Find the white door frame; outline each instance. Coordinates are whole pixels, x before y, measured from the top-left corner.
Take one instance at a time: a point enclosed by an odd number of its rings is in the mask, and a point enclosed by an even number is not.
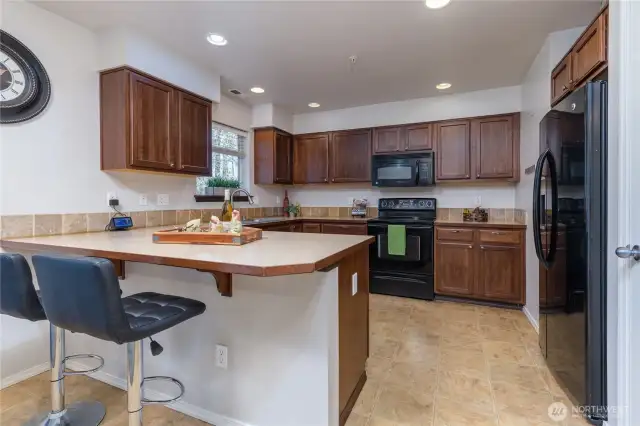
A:
[[[640,72],[640,2],[633,0],[612,0],[610,4],[609,47],[608,187],[607,310],[607,374],[608,406],[618,412],[610,414],[608,424],[612,426],[633,426],[627,408],[631,406],[630,379],[631,375],[630,350],[630,309],[639,309],[630,305],[631,278],[628,264],[618,259],[614,252],[615,248],[631,243],[631,211],[633,203],[639,203],[631,197],[638,197],[638,182],[635,183],[635,192],[632,181],[633,153],[638,151],[631,144],[640,142],[640,82],[638,78]]]

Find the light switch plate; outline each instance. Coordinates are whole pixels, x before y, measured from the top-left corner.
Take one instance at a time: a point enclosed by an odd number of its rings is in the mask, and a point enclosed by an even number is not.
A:
[[[157,194],[157,205],[162,206],[164,206],[169,205],[169,195],[167,194]]]
[[[352,296],[354,296],[358,291],[358,276],[357,272],[352,274]]]
[[[139,205],[143,206],[147,206],[148,205],[148,201],[147,194],[139,194]]]

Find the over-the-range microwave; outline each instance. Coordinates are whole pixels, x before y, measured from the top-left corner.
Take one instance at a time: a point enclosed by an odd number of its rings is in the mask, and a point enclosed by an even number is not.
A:
[[[433,152],[416,154],[384,155],[374,155],[372,159],[372,182],[373,186],[382,187],[413,187],[430,186],[435,185],[435,179],[434,156]]]

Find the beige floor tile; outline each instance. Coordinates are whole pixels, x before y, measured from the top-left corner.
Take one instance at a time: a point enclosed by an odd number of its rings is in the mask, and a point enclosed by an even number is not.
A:
[[[490,312],[483,311],[478,312],[478,323],[481,325],[489,325],[502,327],[505,329],[509,329],[516,330],[515,321],[511,318],[506,318],[502,316],[497,312],[489,311]]]
[[[483,342],[483,349],[488,361],[494,363],[506,362],[509,363],[517,363],[523,365],[535,365],[533,358],[526,349],[525,346],[506,342],[488,341]]]
[[[446,371],[440,370],[438,373],[438,379],[437,398],[441,397],[456,401],[462,401],[478,410],[492,414],[494,413],[493,401],[491,393],[491,386],[488,378],[456,371]]]
[[[417,395],[401,387],[386,387],[381,390],[376,404],[372,414],[372,418],[377,418],[395,423],[404,426],[412,425],[421,426],[428,426],[432,425],[433,413],[433,397],[426,397],[421,395]]]
[[[369,421],[369,417],[367,416],[363,416],[354,412],[352,412],[347,420],[347,421],[344,426],[366,426]]]
[[[370,322],[370,338],[380,338],[392,340],[399,342],[402,338],[402,334],[404,329],[404,324],[379,322],[372,320]]]
[[[370,356],[380,358],[389,358],[393,359],[397,352],[401,344],[397,341],[391,340],[387,338],[372,337],[370,340]]]
[[[441,337],[440,344],[443,349],[452,348],[461,348],[474,349],[482,351],[483,349],[482,342],[485,340],[479,335],[446,335]]]
[[[438,312],[431,312],[413,311],[409,316],[406,322],[406,326],[420,327],[421,328],[427,329],[432,332],[437,332],[441,328],[443,321],[441,317]]]
[[[514,328],[507,328],[502,326],[481,324],[479,326],[480,332],[484,339],[489,340],[507,342],[519,344],[523,344],[522,339],[522,333]]]
[[[370,313],[371,320],[374,322],[382,323],[405,324],[409,318],[410,312],[410,308],[406,307],[395,307],[392,309],[385,309],[375,310]]]
[[[388,375],[384,383],[391,386],[404,386],[413,391],[422,394],[435,394],[437,383],[437,370],[430,364],[399,362],[395,362],[392,366]]]
[[[385,380],[391,368],[393,360],[387,358],[383,358],[369,357],[366,363],[366,369],[368,378],[381,381]]]
[[[488,368],[480,343],[480,350],[475,346],[441,347],[439,362],[439,369],[443,371],[460,372],[480,378],[488,378]]]
[[[565,397],[566,394],[548,368],[546,367],[538,367],[539,373],[545,384],[548,391],[555,397]]]
[[[517,415],[525,417],[532,421],[545,422],[549,420],[548,413],[548,408],[553,400],[551,396],[546,390],[541,391],[501,382],[492,382],[491,386],[496,406],[499,413],[503,413]]]
[[[549,418],[544,422],[540,422],[522,415],[504,412],[499,415],[499,425],[502,426],[560,426],[562,423],[554,422]]]
[[[546,362],[542,354],[541,349],[538,342],[533,342],[525,343],[525,347],[527,351],[533,360],[533,361],[537,366],[546,368]]]
[[[366,426],[398,426],[398,423],[382,418],[372,416],[369,420],[369,422]]]
[[[477,323],[467,322],[443,321],[442,325],[440,328],[440,336],[458,337],[475,338],[481,339],[482,337],[480,333],[479,328]]]
[[[376,380],[369,380],[365,384],[353,408],[353,412],[354,412],[362,416],[369,417],[378,397],[380,389],[380,383]]]
[[[493,414],[486,411],[477,409],[474,405],[467,404],[464,399],[460,399],[450,400],[445,398],[437,397],[435,407],[434,426],[497,426],[497,417]]]
[[[432,330],[431,325],[433,324],[429,324],[424,326],[409,325],[405,326],[402,332],[401,337],[401,342],[411,342],[418,343],[431,346],[438,346],[440,343],[440,336]]]
[[[434,345],[424,344],[417,342],[401,342],[395,359],[399,362],[416,362],[426,364],[435,367],[437,366],[439,354],[439,345]]]
[[[517,385],[535,390],[542,390],[546,389],[546,385],[543,379],[539,368],[534,366],[529,366],[507,363],[498,363],[500,364],[489,363],[490,376],[490,380],[492,383],[501,382],[509,384]]]

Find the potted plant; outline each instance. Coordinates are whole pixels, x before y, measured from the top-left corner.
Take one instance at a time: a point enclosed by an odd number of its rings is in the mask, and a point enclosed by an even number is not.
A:
[[[297,217],[300,215],[301,207],[300,203],[296,203],[294,204],[290,204],[287,208],[286,210],[288,211],[291,217]]]
[[[239,188],[240,184],[239,180],[235,179],[229,179],[221,177],[212,177],[207,180],[207,185],[205,189],[205,195],[224,195],[225,189],[232,189]]]

